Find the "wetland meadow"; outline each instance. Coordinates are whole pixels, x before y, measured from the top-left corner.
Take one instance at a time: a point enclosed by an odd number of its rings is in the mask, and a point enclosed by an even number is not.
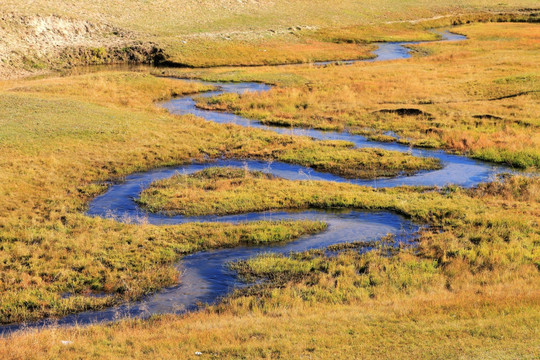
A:
[[[503,3],[476,0],[434,1],[221,0],[217,1],[36,1],[29,3],[5,0],[0,7],[0,359],[538,359],[540,348],[540,8],[535,0],[510,0]]]

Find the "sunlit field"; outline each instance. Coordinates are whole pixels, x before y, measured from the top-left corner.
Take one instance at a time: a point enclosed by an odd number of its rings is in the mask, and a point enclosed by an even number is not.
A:
[[[209,79],[272,81],[281,86],[263,95],[227,95],[200,103],[205,108],[232,111],[258,120],[264,123],[329,130],[346,130],[366,135],[376,140],[395,141],[392,137],[384,136],[389,131],[396,133],[402,142],[417,146],[441,148],[490,161],[507,163],[518,168],[539,167],[539,108],[540,90],[538,69],[540,36],[536,24],[477,24],[456,28],[458,32],[468,36],[469,40],[463,42],[417,45],[413,47],[421,55],[407,61],[346,66],[331,66],[323,70],[316,67],[263,68],[243,70],[223,69],[192,74]],[[182,77],[192,73],[183,71]]]
[[[284,244],[328,231],[328,223],[312,219],[214,223],[201,220],[175,225],[154,225],[142,218],[106,218],[86,215],[91,201],[132,174],[195,163],[209,164],[206,169],[150,181],[132,201],[147,213],[174,216],[215,216],[307,210],[389,212],[420,226],[405,244],[390,234],[366,243],[357,238],[325,248],[284,254],[257,252],[253,257],[226,264],[249,285],[225,294],[219,301],[181,315],[156,315],[146,319],[122,319],[111,323],[24,330],[0,338],[0,359],[160,358],[167,359],[343,358],[390,359],[537,359],[540,355],[540,181],[537,174],[540,167],[540,31],[535,1],[513,0],[498,4],[473,0],[453,2],[351,1],[222,1],[94,2],[37,1],[26,4],[9,0],[0,3],[2,40],[0,62],[0,325],[51,319],[140,300],[165,288],[182,285],[182,273],[176,265],[186,256],[205,250]],[[412,149],[434,149],[507,167],[508,172],[466,188],[457,185],[372,187],[377,181],[400,176],[405,179],[445,168],[447,164],[434,157],[416,155]],[[82,22],[102,23],[92,35],[79,31],[76,46],[68,39],[51,47],[22,44],[35,36],[50,45],[59,39],[27,32],[35,15],[70,19],[64,30]],[[194,115],[173,115],[159,105],[192,94],[198,108],[241,115],[256,123],[291,129],[290,133],[207,121]],[[316,180],[290,180],[244,167],[218,167],[216,161],[233,160],[284,164],[365,184]],[[316,65],[314,61],[370,59],[380,41],[431,41],[410,45],[412,58],[387,61]],[[220,82],[254,82],[274,85],[268,92],[198,96],[217,88],[186,79]],[[367,136],[369,146],[358,148],[346,140],[319,140],[291,133],[297,127]],[[454,25],[453,32],[468,36],[464,41],[436,42],[441,35],[432,29]],[[377,148],[379,143],[407,145],[404,152]],[[125,66],[83,67],[77,65],[114,63]],[[162,66],[126,66],[159,61]],[[134,58],[134,41],[142,47]]]
[[[0,5],[0,12],[6,15],[0,19],[0,62],[6,68],[0,68],[0,77],[11,77],[43,72],[48,69],[60,69],[89,64],[136,63],[165,63],[195,67],[207,67],[233,65],[269,65],[330,60],[359,59],[370,57],[371,43],[378,41],[400,41],[433,40],[438,37],[427,29],[478,21],[538,21],[538,4],[533,0],[513,0],[495,4],[480,0],[467,0],[452,2],[419,0],[407,2],[393,0],[379,1],[351,1],[329,2],[324,0],[310,1],[303,0],[285,1],[256,0],[182,1],[163,0],[156,2],[126,1],[118,2],[102,1],[81,1],[74,3],[62,1],[32,1],[23,4],[19,1],[5,0]]]
[[[315,142],[307,138],[276,135],[270,132],[209,124],[191,116],[175,117],[156,107],[152,102],[207,88],[173,80],[157,78],[144,73],[111,72],[106,73],[8,83],[0,99],[4,111],[1,116],[2,125],[2,238],[7,242],[2,246],[3,268],[1,302],[2,322],[26,320],[47,315],[59,315],[82,309],[98,308],[123,298],[137,297],[158,287],[174,281],[176,271],[168,266],[184,252],[208,247],[212,240],[196,245],[190,243],[217,231],[216,246],[222,241],[237,241],[242,231],[251,231],[255,225],[233,227],[237,235],[227,236],[223,229],[214,225],[195,225],[169,228],[150,226],[123,225],[110,220],[92,219],[81,214],[89,200],[106,189],[106,181],[112,179],[120,180],[129,173],[156,167],[187,163],[193,160],[206,161],[219,157],[283,160],[304,165],[316,164],[320,169],[353,175],[359,174],[362,166],[375,170],[368,175],[377,175],[376,168],[385,173],[390,171],[439,167],[437,162],[400,153],[384,152],[375,158],[368,156],[371,150],[352,150],[347,143]],[[83,294],[107,289],[111,296],[97,299]],[[145,272],[150,280],[145,284],[136,272]],[[81,294],[77,297],[63,298],[65,292]],[[85,96],[90,87],[92,96]],[[148,251],[136,250],[148,247]]]

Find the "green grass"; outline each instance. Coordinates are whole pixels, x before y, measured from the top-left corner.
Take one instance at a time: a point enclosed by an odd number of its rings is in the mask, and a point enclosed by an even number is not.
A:
[[[98,219],[90,219],[79,216],[65,216],[64,226],[57,226],[64,236],[56,235],[44,229],[33,235],[32,243],[18,239],[3,238],[1,259],[3,280],[0,313],[2,322],[6,323],[52,316],[64,316],[70,313],[107,307],[151,293],[163,287],[177,283],[179,274],[171,265],[182,256],[197,251],[221,247],[288,241],[305,234],[321,231],[325,225],[315,222],[264,222],[241,225],[223,224],[206,225],[196,224],[180,227],[160,227],[145,225],[123,225]],[[92,294],[104,294],[104,297],[93,297]],[[86,234],[77,236],[84,228]]]

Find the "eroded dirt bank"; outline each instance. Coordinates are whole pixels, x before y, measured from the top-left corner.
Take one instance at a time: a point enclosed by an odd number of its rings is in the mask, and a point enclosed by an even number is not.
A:
[[[8,79],[42,72],[46,70],[63,68],[83,65],[129,63],[152,63],[164,60],[163,51],[155,43],[140,40],[141,36],[135,33],[118,28],[108,24],[63,18],[56,16],[20,16],[13,14],[7,14],[0,17],[0,79]]]

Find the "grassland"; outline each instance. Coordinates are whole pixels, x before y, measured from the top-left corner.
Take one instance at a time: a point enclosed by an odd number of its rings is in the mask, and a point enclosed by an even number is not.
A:
[[[82,20],[99,20],[120,27],[145,34],[164,37],[181,37],[190,34],[251,33],[256,34],[260,31],[287,29],[292,26],[333,27],[378,24],[396,21],[408,21],[417,22],[418,19],[484,13],[510,12],[526,8],[535,8],[538,4],[533,0],[511,0],[504,3],[494,4],[479,0],[457,1],[451,4],[441,1],[431,1],[423,0],[412,2],[405,2],[393,0],[377,1],[372,0],[360,2],[349,0],[343,1],[338,4],[322,0],[264,1],[244,1],[240,2],[231,0],[211,1],[186,0],[180,5],[169,0],[162,0],[156,3],[146,3],[133,0],[128,0],[121,3],[112,3],[102,0],[72,4],[60,0],[46,1],[36,1],[25,4],[12,0],[2,1],[0,11],[7,13],[17,13],[28,16],[39,14],[43,16],[55,15]],[[108,9],[107,13],[102,12],[104,8]]]
[[[535,332],[540,321],[538,309],[538,252],[539,184],[537,178],[512,177],[503,182],[484,184],[475,189],[446,188],[439,191],[410,188],[377,190],[344,184],[290,182],[253,174],[254,183],[243,183],[247,190],[254,194],[259,182],[263,182],[270,196],[280,195],[289,188],[289,203],[282,206],[303,208],[310,196],[311,206],[349,206],[395,210],[431,224],[433,228],[420,234],[417,249],[403,248],[389,258],[384,248],[363,254],[351,249],[332,257],[317,251],[284,257],[267,255],[233,265],[245,276],[264,280],[260,285],[236,293],[220,305],[181,317],[161,316],[148,321],[128,320],[113,325],[74,329],[55,329],[30,333],[3,340],[1,349],[12,358],[33,358],[46,354],[53,357],[75,358],[84,353],[96,357],[130,357],[197,358],[196,351],[206,358],[253,358],[300,357],[325,358],[344,355],[371,358],[413,358],[421,355],[430,358],[536,358],[540,349]],[[196,177],[210,183],[227,179],[246,180],[246,175],[223,170],[210,170]],[[212,189],[215,199],[209,202],[209,197],[193,202],[193,209],[206,205],[208,210],[232,190]],[[266,200],[254,199],[260,210],[267,207]],[[243,194],[234,194],[238,201]],[[61,340],[71,341],[64,346]]]
[[[201,101],[199,105],[205,108],[231,111],[271,125],[305,127],[340,131],[344,129],[379,140],[393,141],[384,133],[391,131],[397,134],[400,142],[416,146],[441,148],[485,160],[508,164],[520,168],[536,168],[540,167],[538,129],[540,125],[538,117],[540,90],[538,79],[539,45],[538,24],[476,24],[459,27],[456,31],[467,35],[470,39],[464,42],[428,44],[413,47],[420,53],[433,55],[394,63],[358,64],[351,66],[333,66],[322,71],[316,67],[263,68],[238,70],[229,68],[192,72],[175,70],[166,73],[199,76],[209,79],[267,81],[279,86],[266,94],[226,95]]]
[[[164,227],[124,225],[111,220],[91,219],[82,214],[89,200],[106,189],[105,180],[120,180],[126,174],[160,166],[168,166],[222,157],[270,159],[301,163],[337,173],[358,174],[364,158],[364,172],[373,165],[384,173],[403,166],[438,167],[439,163],[406,155],[396,157],[389,152],[375,158],[369,158],[370,152],[353,150],[348,143],[316,142],[309,139],[278,135],[264,131],[212,124],[190,116],[176,118],[155,106],[154,102],[174,96],[207,90],[208,88],[173,80],[154,77],[146,73],[111,72],[8,82],[3,83],[0,97],[1,115],[2,181],[0,197],[1,278],[0,321],[5,323],[96,308],[140,296],[175,281],[176,272],[171,264],[183,254],[209,247],[237,244],[242,238],[249,242],[262,237],[276,241],[294,238],[300,234],[320,228],[320,224],[277,224],[236,226],[190,225],[183,227]],[[103,291],[110,296],[97,299],[84,294]],[[61,297],[66,293],[78,295],[68,298]]]
[[[63,1],[33,1],[22,4],[18,1],[7,0],[0,3],[0,65],[0,78],[15,77],[48,70],[80,65],[137,62],[149,63],[167,61],[192,67],[230,65],[261,65],[310,62],[319,60],[354,59],[369,57],[371,48],[367,43],[374,41],[416,40],[435,39],[435,35],[424,30],[430,27],[444,26],[469,21],[525,21],[537,18],[538,4],[533,0],[513,0],[497,4],[468,0],[449,3],[442,1],[422,1],[406,2],[393,0],[379,1],[340,1],[338,5],[324,0],[310,1],[303,0],[245,1],[228,0],[212,1],[183,0],[181,4],[174,1],[144,2],[132,0],[112,3],[104,0],[79,2],[74,4]]]
[[[539,177],[512,176],[470,189],[456,187],[376,189],[345,184],[288,181],[252,173],[212,169],[190,177],[179,176],[153,185],[139,200],[151,210],[187,214],[234,213],[269,209],[354,208],[393,211],[430,226],[418,235],[415,248],[397,247],[390,257],[384,245],[366,253],[350,247],[332,257],[320,251],[282,256],[265,255],[233,265],[243,276],[260,280],[258,285],[235,293],[220,304],[186,316],[161,316],[146,320],[128,320],[112,324],[25,332],[0,340],[0,359],[56,358],[420,358],[538,358],[540,239]],[[260,222],[248,224],[191,224],[176,226],[156,226],[84,216],[89,200],[106,190],[108,180],[119,181],[132,172],[224,157],[288,161],[351,177],[371,177],[440,166],[433,161],[395,153],[352,150],[346,142],[315,142],[307,138],[278,135],[260,130],[212,124],[192,116],[171,116],[154,103],[174,96],[205,91],[207,87],[151,76],[145,70],[137,72],[114,71],[0,82],[0,322],[7,323],[100,308],[136,298],[178,281],[178,273],[171,265],[182,256],[202,249],[291,240],[326,228],[319,222]],[[535,171],[539,168],[538,78],[539,44],[537,24],[473,24],[456,29],[470,38],[465,42],[415,46],[417,57],[407,61],[318,68],[310,66],[269,68],[159,69],[154,74],[231,81],[265,81],[279,86],[267,94],[220,97],[200,106],[237,112],[266,123],[351,131],[391,141],[385,131],[394,131],[405,144],[436,147]],[[482,14],[537,6],[534,0],[513,0],[496,5],[483,1],[434,2],[372,1],[310,1],[184,2],[182,11],[172,2],[106,2],[108,13],[101,15],[105,2],[34,1],[27,4],[10,0],[0,3],[0,11],[40,17],[52,14],[108,24],[104,29],[121,28],[127,38],[160,43],[172,60],[194,65],[259,64],[330,58],[340,55],[365,57],[372,41],[434,38],[425,28],[453,21],[463,12],[476,19]]]
[[[342,355],[352,357],[400,359],[421,357],[434,358],[534,359],[538,348],[533,329],[538,323],[538,308],[528,295],[502,290],[479,295],[439,293],[431,296],[420,296],[410,299],[394,300],[382,305],[377,299],[341,306],[321,304],[316,308],[302,305],[263,314],[259,312],[241,314],[226,312],[217,314],[197,313],[183,318],[164,317],[148,322],[124,322],[108,327],[94,327],[77,331],[55,330],[24,337],[18,337],[2,344],[9,358],[28,359],[43,357],[73,359],[83,354],[92,357],[144,359],[150,357],[195,359],[200,358],[273,358],[280,357],[297,358],[308,357],[319,359],[338,357]],[[61,345],[62,340],[74,341],[72,345]],[[512,305],[517,301],[523,304],[518,308]],[[202,352],[202,356],[195,356],[196,351]]]

